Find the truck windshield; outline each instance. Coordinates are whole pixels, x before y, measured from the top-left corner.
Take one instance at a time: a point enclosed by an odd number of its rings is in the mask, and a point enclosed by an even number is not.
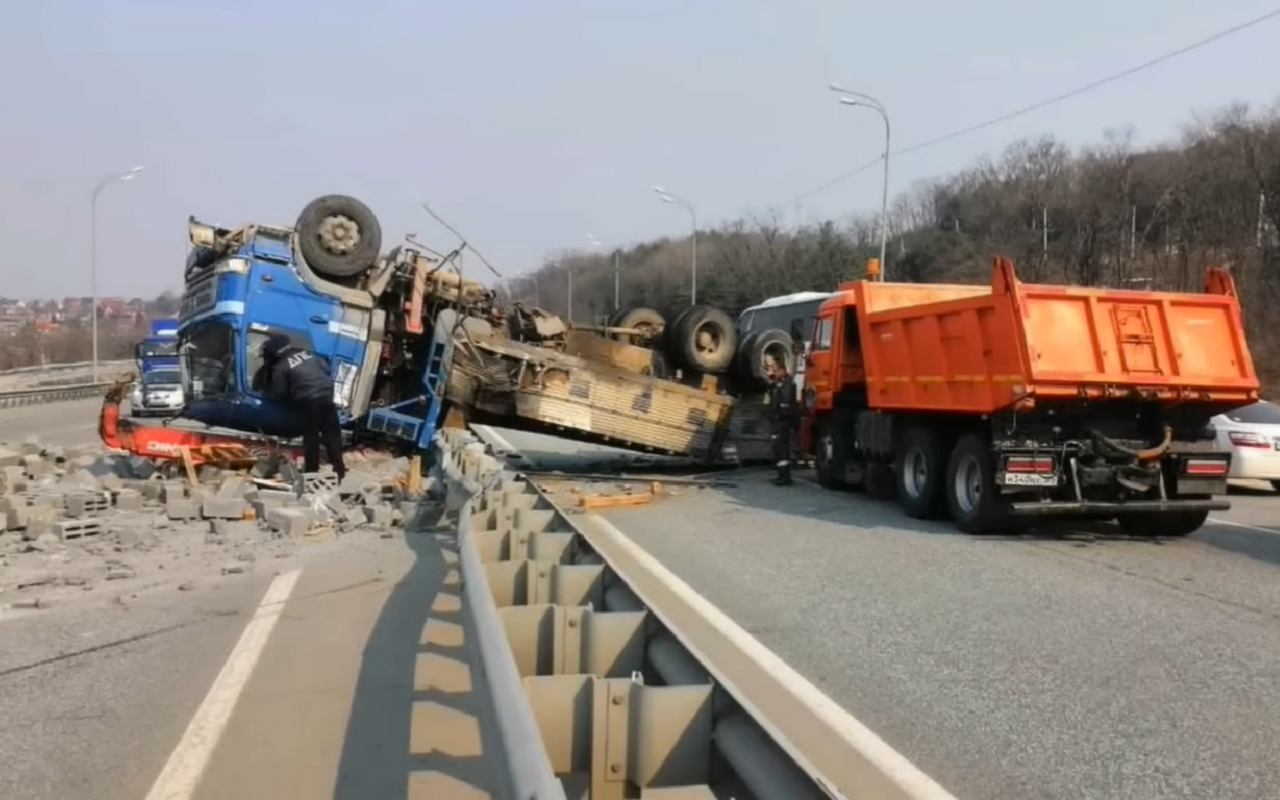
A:
[[[190,400],[208,399],[224,396],[235,389],[235,331],[228,323],[212,320],[200,324],[184,335],[183,349],[183,366],[189,379]]]
[[[178,355],[178,343],[175,337],[174,339],[152,340],[144,340],[139,347],[139,356],[143,358],[170,357]]]
[[[181,383],[181,374],[179,370],[171,369],[158,370],[150,371],[143,374],[142,379],[143,384],[147,386],[167,385],[176,385]]]

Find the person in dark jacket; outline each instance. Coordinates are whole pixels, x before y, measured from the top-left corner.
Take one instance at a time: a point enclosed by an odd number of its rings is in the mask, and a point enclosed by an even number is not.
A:
[[[785,486],[792,485],[791,463],[796,416],[795,386],[784,366],[775,364],[770,373],[770,382],[768,398],[772,428],[771,436],[778,474],[772,482],[774,485]]]
[[[267,379],[267,395],[288,404],[296,409],[303,423],[304,472],[316,472],[319,468],[321,443],[340,480],[345,474],[340,423],[334,400],[334,384],[321,360],[312,353],[293,346],[286,335],[274,334],[261,347]]]

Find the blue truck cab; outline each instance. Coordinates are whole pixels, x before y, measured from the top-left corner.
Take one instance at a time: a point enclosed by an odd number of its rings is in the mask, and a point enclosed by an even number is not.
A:
[[[286,405],[266,395],[261,346],[272,334],[285,334],[295,346],[311,351],[326,362],[335,386],[334,399],[344,426],[357,433],[386,435],[417,448],[428,444],[443,402],[444,356],[452,340],[451,335],[433,336],[434,319],[423,319],[439,310],[418,305],[417,323],[409,314],[413,274],[427,262],[418,252],[397,248],[389,256],[380,256],[381,230],[371,211],[354,198],[330,195],[309,203],[293,228],[263,225],[226,229],[189,219],[190,250],[179,319],[178,338],[187,403],[183,416],[209,425],[288,438],[300,434],[299,418]]]
[[[140,376],[159,370],[176,370],[180,367],[178,353],[178,319],[156,319],[151,321],[149,333],[135,348],[136,365]]]

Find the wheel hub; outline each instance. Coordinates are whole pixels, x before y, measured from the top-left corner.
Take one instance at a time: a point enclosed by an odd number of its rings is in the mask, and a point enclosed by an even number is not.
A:
[[[354,251],[361,239],[359,225],[352,219],[344,215],[334,215],[325,218],[318,227],[318,236],[323,247],[328,251],[336,255],[345,255]]]

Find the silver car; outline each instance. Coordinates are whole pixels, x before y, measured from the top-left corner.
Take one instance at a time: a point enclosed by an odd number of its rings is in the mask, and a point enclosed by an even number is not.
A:
[[[1229,478],[1267,481],[1280,491],[1280,407],[1268,401],[1259,402],[1213,417],[1219,447],[1230,451],[1232,456]]]
[[[181,375],[179,369],[158,369],[144,373],[134,385],[130,398],[130,415],[135,417],[150,416],[172,416],[178,414],[185,405],[185,397],[181,381]]]

